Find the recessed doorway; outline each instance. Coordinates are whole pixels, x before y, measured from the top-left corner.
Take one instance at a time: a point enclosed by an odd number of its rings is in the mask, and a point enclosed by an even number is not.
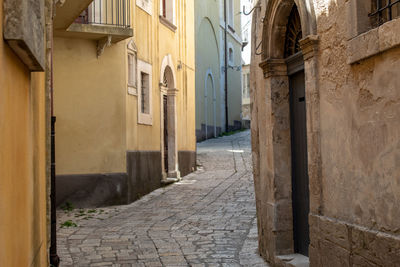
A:
[[[309,184],[307,154],[307,134],[306,111],[304,61],[299,42],[302,37],[302,32],[299,14],[296,5],[294,5],[290,14],[287,26],[285,42],[285,55],[289,79],[289,95],[290,117],[291,151],[292,181],[292,199],[294,252],[308,256],[308,248],[310,243],[308,218],[310,202],[309,199]]]

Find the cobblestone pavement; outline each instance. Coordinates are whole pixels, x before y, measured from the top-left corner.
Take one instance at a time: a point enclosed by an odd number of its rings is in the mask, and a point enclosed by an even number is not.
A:
[[[198,158],[199,170],[183,178],[181,182],[159,189],[129,205],[95,209],[87,209],[67,211],[58,210],[58,224],[77,224],[77,227],[58,227],[58,253],[61,258],[61,266],[227,266],[269,266],[257,255],[257,234],[254,192],[251,169],[250,132],[246,131],[234,135],[210,140],[198,144]]]

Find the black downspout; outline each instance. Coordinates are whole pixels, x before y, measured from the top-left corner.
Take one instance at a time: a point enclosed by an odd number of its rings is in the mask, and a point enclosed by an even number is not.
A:
[[[52,115],[51,118],[51,191],[50,195],[51,201],[51,237],[50,258],[50,262],[51,266],[59,267],[60,260],[57,254],[56,227],[56,192],[55,188],[56,188],[55,156],[55,127],[56,117]]]
[[[224,47],[225,52],[224,55],[224,60],[225,82],[225,131],[227,132],[229,131],[228,126],[229,126],[228,115],[228,70],[228,66],[227,47],[227,15],[226,0],[224,0],[224,34],[225,38]]]
[[[51,53],[50,72],[51,80],[50,82],[51,86],[50,90],[51,112],[51,190],[50,194],[51,208],[51,233],[50,256],[50,266],[58,267],[60,263],[60,259],[57,254],[57,240],[56,236],[57,232],[56,211],[56,174],[55,151],[55,126],[56,118],[54,115],[54,93],[53,70],[53,47],[54,49],[53,40],[53,23],[52,25],[50,37],[51,39]],[[53,20],[53,14],[52,16],[52,22]],[[54,14],[54,12],[51,13]]]

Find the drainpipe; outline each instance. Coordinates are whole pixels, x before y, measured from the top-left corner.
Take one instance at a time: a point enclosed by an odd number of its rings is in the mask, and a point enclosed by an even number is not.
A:
[[[48,33],[46,37],[47,43],[51,46],[48,52],[50,60],[49,68],[50,76],[50,102],[51,124],[51,151],[50,155],[51,161],[51,187],[50,192],[51,212],[50,210],[51,218],[51,232],[50,255],[50,266],[58,267],[60,263],[60,259],[57,254],[56,226],[56,180],[55,157],[55,126],[56,118],[54,115],[54,97],[53,90],[54,92],[53,73],[53,50],[54,46],[53,41],[53,30],[54,8],[54,4],[52,0],[49,5],[50,13],[50,21],[47,26],[48,28]],[[50,42],[47,41],[50,39]]]
[[[50,196],[51,200],[51,237],[50,258],[50,262],[51,266],[59,267],[60,260],[57,254],[57,250],[56,229],[56,192],[55,157],[55,126],[56,118],[52,113],[51,120],[51,192]]]
[[[225,128],[226,126],[225,131],[228,132],[228,86],[228,66],[227,47],[227,15],[226,0],[224,0],[224,27],[224,37],[225,35],[224,48],[225,52],[224,54],[224,58],[225,82]]]

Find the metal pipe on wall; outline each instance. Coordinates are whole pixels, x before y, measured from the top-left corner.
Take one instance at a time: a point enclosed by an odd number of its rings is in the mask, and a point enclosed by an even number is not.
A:
[[[56,183],[55,160],[55,123],[56,119],[54,115],[54,97],[53,93],[54,89],[53,64],[53,50],[54,46],[53,39],[53,33],[54,7],[55,3],[51,0],[48,4],[49,13],[47,17],[49,21],[47,21],[46,26],[46,35],[47,51],[48,55],[47,60],[51,62],[47,63],[46,75],[49,75],[49,81],[47,89],[49,93],[50,102],[48,107],[50,111],[48,118],[50,117],[50,186],[50,219],[51,223],[50,240],[50,265],[53,266],[58,267],[60,263],[60,259],[57,254],[56,229]]]
[[[225,84],[225,130],[227,133],[229,124],[228,117],[228,70],[227,45],[227,13],[226,0],[224,0],[224,38],[225,36],[224,45],[224,58]]]

